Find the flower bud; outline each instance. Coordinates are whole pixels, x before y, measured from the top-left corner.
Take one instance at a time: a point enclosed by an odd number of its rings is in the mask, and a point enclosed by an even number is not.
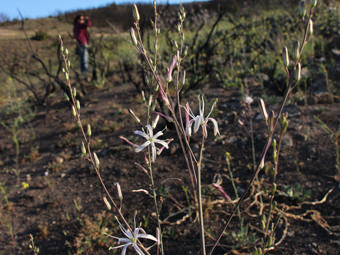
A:
[[[123,199],[123,197],[120,184],[117,182],[115,184],[117,191],[118,197],[120,201],[121,203]]]
[[[137,123],[141,123],[140,119],[138,118],[132,110],[132,109],[129,108],[128,110],[131,115],[136,121]]]
[[[65,77],[66,81],[69,81],[69,75],[66,71],[65,73]]]
[[[298,63],[295,70],[295,78],[296,82],[299,82],[301,78],[301,63]]]
[[[76,106],[79,111],[80,109],[80,104],[79,100],[76,100]]]
[[[184,70],[182,74],[181,80],[181,84],[184,85],[185,84],[186,76],[186,71]]]
[[[64,96],[66,100],[66,101],[70,101],[70,100],[69,96],[65,93],[64,92]]]
[[[283,134],[286,133],[288,127],[288,123],[287,118],[285,115],[283,115],[281,124],[282,128],[282,132]]]
[[[81,149],[82,155],[86,155],[86,149],[83,141],[82,140]]]
[[[152,123],[152,128],[155,129],[158,123],[160,115],[157,114],[156,118],[155,119]]]
[[[143,102],[147,101],[146,100],[144,90],[142,90],[141,94]]]
[[[262,98],[260,98],[260,108],[262,112],[262,113],[264,116],[266,123],[268,122],[268,113],[267,113],[265,104]]]
[[[183,56],[187,56],[188,52],[188,46],[185,46]]]
[[[311,0],[311,4],[312,8],[316,7],[318,1],[316,0]]]
[[[293,58],[296,62],[300,57],[300,43],[299,41],[295,41],[293,47]]]
[[[285,47],[287,46],[283,47],[283,51],[282,53],[283,59],[283,63],[286,68],[289,66],[289,56],[287,47]]]
[[[132,27],[129,29],[131,41],[134,46],[137,46],[138,44],[134,29]]]
[[[133,16],[136,22],[139,22],[140,18],[137,6],[135,3],[133,6]]]
[[[94,151],[93,156],[96,169],[97,168],[99,168],[100,164],[100,162],[95,152]]]
[[[276,139],[273,139],[272,146],[273,146],[273,150],[276,150],[277,146],[277,142]]]
[[[76,88],[73,88],[73,97],[76,97],[77,91],[76,93]]]
[[[91,129],[91,125],[89,124],[87,124],[87,136],[90,137],[91,137],[92,133]]]
[[[68,56],[69,52],[67,48],[66,47],[65,51],[64,51],[66,56]]]
[[[76,116],[76,110],[74,106],[72,104],[72,114],[75,118]]]
[[[148,103],[148,106],[151,107],[153,101],[153,97],[154,96],[150,95]]]
[[[272,192],[273,196],[275,194],[277,190],[277,186],[276,183],[273,183]]]
[[[103,200],[108,210],[111,210],[111,206],[109,202],[105,196],[104,195]]]
[[[309,20],[308,29],[308,34],[311,36],[313,33],[313,23],[312,19]]]
[[[266,222],[267,222],[265,214],[263,214],[261,222],[261,226],[262,230],[265,230],[266,226]]]
[[[299,12],[301,17],[304,18],[306,14],[307,11],[305,1],[303,0],[301,2],[300,0],[299,8]]]

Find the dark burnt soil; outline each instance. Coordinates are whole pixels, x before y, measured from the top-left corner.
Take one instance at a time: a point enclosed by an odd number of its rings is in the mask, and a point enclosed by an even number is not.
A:
[[[46,107],[38,109],[29,129],[21,131],[27,138],[21,145],[17,175],[12,171],[15,167],[15,150],[9,132],[0,129],[0,158],[1,162],[0,179],[1,186],[0,223],[0,254],[34,254],[29,248],[29,234],[33,235],[36,246],[40,248],[40,255],[83,254],[108,254],[107,246],[115,245],[114,240],[106,237],[104,232],[120,236],[117,225],[112,213],[108,212],[103,201],[103,190],[95,173],[87,161],[80,156],[80,134],[72,116],[69,105],[57,96]],[[311,105],[289,104],[285,109],[288,113],[289,126],[283,142],[277,179],[278,192],[276,198],[278,209],[274,214],[276,241],[283,240],[270,254],[340,254],[340,202],[339,175],[337,175],[335,145],[314,117],[318,116],[332,130],[337,131],[340,116],[339,103],[315,103]],[[115,198],[116,196],[114,183],[119,181],[124,195],[123,212],[132,223],[135,210],[138,220],[148,233],[155,234],[155,222],[153,200],[145,194],[134,190],[150,188],[148,176],[133,163],[138,162],[143,163],[143,153],[137,154],[118,137],[122,135],[140,144],[133,133],[138,127],[128,113],[128,106],[141,116],[144,112],[142,101],[132,86],[125,85],[101,89],[89,89],[82,112],[84,123],[91,123],[93,129],[92,148],[100,157],[102,177]],[[222,177],[222,186],[231,198],[235,199],[225,159],[225,152],[232,155],[231,166],[239,194],[245,190],[252,174],[252,159],[251,132],[249,118],[253,118],[255,147],[257,161],[265,143],[266,135],[264,121],[256,103],[252,103],[253,113],[242,104],[242,99],[237,91],[210,89],[205,92],[208,102],[218,98],[217,110],[214,116],[219,122],[221,137],[214,138],[210,128],[203,161],[203,191],[207,244],[209,249],[232,209],[232,203],[224,199],[211,185],[218,174]],[[154,166],[155,181],[161,201],[161,218],[165,220],[163,225],[166,254],[199,254],[199,234],[197,223],[187,217],[187,202],[184,193],[185,188],[190,189],[190,183],[181,151],[175,139],[168,151],[164,151],[158,158]],[[263,194],[270,189],[271,150],[264,169],[259,176],[252,193],[242,204],[242,216],[249,225],[248,236],[236,242],[232,232],[237,233],[239,229],[239,218],[235,217],[214,254],[248,254],[261,237],[261,224],[259,192]],[[192,141],[194,153],[199,151],[199,136],[193,136]],[[268,109],[277,110],[279,101],[277,97]],[[263,195],[264,212],[268,212],[268,199]],[[170,138],[176,134],[170,126],[165,133]],[[23,182],[27,183],[29,187],[23,188]]]

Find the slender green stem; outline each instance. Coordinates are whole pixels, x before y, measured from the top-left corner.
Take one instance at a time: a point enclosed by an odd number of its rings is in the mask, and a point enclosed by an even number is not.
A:
[[[202,142],[201,147],[199,160],[197,170],[197,192],[199,211],[199,222],[200,226],[201,244],[201,254],[206,255],[205,240],[204,221],[203,213],[202,196],[201,174],[202,168],[202,162],[204,146],[204,137],[202,137]]]

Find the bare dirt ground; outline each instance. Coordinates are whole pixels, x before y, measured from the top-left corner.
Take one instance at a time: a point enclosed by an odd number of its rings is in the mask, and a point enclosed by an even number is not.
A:
[[[105,237],[104,233],[117,233],[117,225],[111,213],[107,211],[102,199],[103,191],[93,169],[80,155],[80,135],[72,117],[69,104],[60,96],[50,99],[46,107],[37,109],[30,130],[22,131],[32,138],[21,144],[19,168],[16,175],[13,170],[15,166],[15,149],[9,132],[0,128],[0,182],[1,186],[0,225],[0,254],[34,254],[29,248],[29,234],[33,235],[41,255],[54,254],[108,254],[107,246],[114,244],[113,240]],[[339,176],[336,169],[335,147],[330,138],[320,127],[314,116],[317,116],[333,130],[338,128],[340,115],[339,103],[314,103],[310,105],[289,104],[286,108],[289,114],[289,128],[284,140],[279,166],[277,203],[282,210],[282,224],[277,228],[278,238],[284,237],[283,241],[271,254],[340,254],[340,199]],[[129,106],[141,115],[142,101],[133,87],[127,84],[116,86],[111,84],[102,89],[90,89],[85,97],[82,115],[85,123],[90,122],[93,128],[92,146],[101,160],[102,174],[109,189],[115,195],[114,182],[120,182],[124,196],[124,212],[131,221],[135,210],[138,210],[138,219],[150,234],[155,231],[155,219],[152,215],[154,201],[144,194],[131,191],[149,188],[149,181],[146,175],[135,166],[133,162],[143,162],[143,155],[135,153],[119,139],[120,135],[133,139],[133,130],[138,129],[128,112]],[[203,175],[204,190],[214,201],[223,200],[217,204],[206,202],[205,207],[208,247],[213,243],[213,235],[222,227],[232,206],[210,187],[217,172],[223,177],[222,186],[231,197],[235,197],[226,169],[225,152],[230,152],[232,156],[231,165],[240,194],[244,190],[251,176],[249,165],[252,161],[248,114],[238,91],[212,88],[205,92],[208,101],[218,98],[216,117],[219,121],[221,136],[215,140],[210,134],[206,146]],[[190,186],[184,160],[176,141],[158,159],[155,165],[155,179],[162,202],[161,217],[166,217],[180,208],[185,207],[183,186]],[[196,224],[179,216],[170,219],[164,224],[165,248],[168,254],[199,254],[199,232]],[[265,140],[264,124],[257,103],[253,103],[254,137],[257,158],[260,153]],[[248,254],[247,246],[237,247],[227,238],[237,229],[238,223],[236,217],[222,241],[223,245],[216,250],[216,254]],[[260,217],[253,217],[258,211],[257,204],[248,210],[249,200],[243,203],[243,217],[250,223],[249,232],[259,233]],[[270,179],[264,170],[259,177],[259,182],[264,183]],[[170,126],[166,132],[167,137],[173,137],[175,133]],[[277,109],[277,103],[268,108]],[[29,185],[23,188],[23,181]],[[166,178],[176,178],[166,182]],[[193,143],[199,144],[193,137]],[[267,160],[270,168],[270,156]],[[10,116],[3,120],[10,121]]]

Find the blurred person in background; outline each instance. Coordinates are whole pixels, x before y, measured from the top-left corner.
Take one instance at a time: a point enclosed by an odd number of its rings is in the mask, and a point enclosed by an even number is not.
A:
[[[73,29],[74,37],[77,41],[77,45],[76,52],[79,55],[80,59],[80,69],[83,76],[88,82],[89,79],[88,75],[89,67],[89,59],[88,48],[90,36],[89,37],[88,27],[92,26],[90,18],[87,16],[82,15],[78,15],[74,20],[74,25]]]

